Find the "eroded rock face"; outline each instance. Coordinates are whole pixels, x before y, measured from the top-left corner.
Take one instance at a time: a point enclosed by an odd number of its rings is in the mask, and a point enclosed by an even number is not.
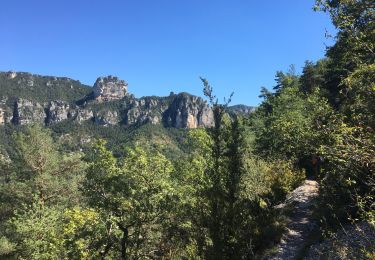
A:
[[[47,118],[46,123],[54,123],[62,121],[76,116],[77,112],[72,108],[71,108],[69,104],[63,101],[51,101],[49,104],[47,111]]]
[[[3,125],[5,122],[5,110],[4,112],[3,108],[0,107],[0,125]]]
[[[32,123],[44,123],[45,119],[45,113],[44,108],[41,104],[24,99],[19,99],[15,102],[13,115],[12,122],[17,125],[24,125]]]
[[[79,122],[85,121],[93,119],[94,115],[93,111],[84,109],[80,109],[77,111],[77,115],[75,119]]]
[[[119,124],[121,120],[117,111],[113,111],[109,110],[107,111],[101,111],[95,114],[94,121],[96,124],[103,125],[114,125]]]
[[[81,107],[64,101],[57,100],[42,104],[24,99],[19,99],[15,102],[13,111],[0,103],[0,125],[9,122],[7,118],[11,119],[11,123],[18,125],[24,125],[33,123],[50,124],[59,122],[70,119],[80,122],[91,120],[99,125],[115,125],[124,123],[128,125],[151,123],[152,124],[163,124],[168,127],[183,128],[209,127],[213,125],[213,114],[211,109],[204,100],[198,97],[183,93],[170,98],[148,97],[137,99],[130,95],[125,99],[122,108],[115,109],[105,106],[99,109],[85,105]],[[103,106],[102,103],[97,105]]]
[[[209,127],[213,125],[213,114],[211,109],[208,105],[202,98],[194,96],[184,93],[177,95],[168,109],[164,114],[164,121],[168,127],[186,128]]]
[[[14,79],[17,75],[18,74],[14,71],[11,71],[7,72],[7,77],[10,79]]]
[[[233,106],[229,106],[228,109],[229,112],[235,114],[235,115],[239,115],[244,116],[249,115],[249,114],[254,112],[256,108],[251,106],[241,105],[235,105]]]
[[[117,77],[109,76],[107,77],[99,77],[96,81],[93,88],[94,97],[99,101],[107,101],[119,99],[123,98],[126,94],[127,92],[127,88],[128,84],[123,80],[118,79]]]
[[[134,99],[129,104],[130,108],[127,112],[126,117],[126,122],[128,125],[149,123],[154,124],[160,124],[162,121],[162,116],[164,112],[168,107],[167,105],[160,101],[160,99],[153,97],[146,97],[138,100]]]
[[[205,105],[200,112],[199,119],[200,120],[199,123],[200,126],[208,127],[212,127],[214,124],[214,118],[212,109],[207,105]]]
[[[6,117],[5,112],[6,108],[5,103],[6,103],[6,99],[4,98],[5,99],[0,99],[0,125],[1,125],[5,124],[6,120]]]
[[[66,78],[60,78],[34,75],[26,73],[9,73],[5,77],[0,73],[3,82],[8,80],[9,87],[16,83],[18,87],[14,91],[22,90],[39,89],[41,85],[51,91],[64,87],[64,91],[60,91],[54,96],[52,92],[48,93],[48,99],[38,99],[34,97],[38,102],[25,99],[7,100],[5,95],[5,101],[0,100],[0,124],[9,123],[22,125],[34,123],[49,124],[60,122],[68,119],[79,122],[91,121],[99,125],[115,125],[122,124],[129,125],[150,123],[155,124],[162,124],[167,127],[184,128],[211,127],[213,123],[213,113],[211,107],[201,98],[186,93],[176,94],[172,93],[166,97],[158,97],[154,96],[138,98],[127,92],[127,85],[125,81],[112,76],[98,78],[92,90],[83,89],[81,98],[76,96],[62,95],[73,88],[83,88],[79,82]],[[252,111],[252,107],[240,106],[230,107],[232,113],[244,115]],[[32,84],[39,88],[31,88]]]

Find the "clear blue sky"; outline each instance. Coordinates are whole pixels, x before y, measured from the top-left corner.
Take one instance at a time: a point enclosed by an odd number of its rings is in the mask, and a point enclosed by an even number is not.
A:
[[[316,60],[324,56],[325,44],[332,44],[325,37],[325,29],[333,33],[333,28],[327,15],[312,11],[313,0],[126,0],[14,0],[1,2],[0,9],[0,71],[25,71],[44,75],[65,76],[77,79],[86,84],[92,85],[98,76],[107,75],[115,75],[129,82],[129,90],[138,97],[146,95],[168,95],[170,91],[179,92],[183,91],[202,96],[202,88],[199,76],[207,77],[219,97],[227,96],[231,91],[235,92],[233,104],[257,105],[260,86],[272,87],[276,70],[287,70],[290,64],[294,64],[299,72],[305,60]]]

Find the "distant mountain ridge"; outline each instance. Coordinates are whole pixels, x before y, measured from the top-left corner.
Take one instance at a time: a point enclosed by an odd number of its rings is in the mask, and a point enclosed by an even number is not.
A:
[[[89,121],[99,125],[123,125],[128,126],[148,123],[155,124],[161,124],[166,127],[185,128],[210,127],[213,123],[213,116],[211,108],[202,98],[186,93],[174,94],[164,97],[158,97],[154,96],[137,98],[132,94],[128,92],[128,86],[126,82],[113,76],[102,77],[98,78],[93,87],[85,85],[79,81],[64,77],[42,76],[24,72],[0,72],[0,124],[26,125],[33,123],[37,123],[49,125],[63,121],[70,120],[78,122]],[[255,108],[242,105],[237,105],[229,108],[232,113],[244,115],[252,112]]]

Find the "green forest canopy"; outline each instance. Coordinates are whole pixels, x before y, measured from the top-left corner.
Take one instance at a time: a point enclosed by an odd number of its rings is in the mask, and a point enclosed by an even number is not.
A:
[[[328,13],[337,29],[336,43],[327,50],[326,57],[316,62],[307,62],[301,75],[296,75],[293,71],[277,72],[275,90],[262,89],[263,102],[250,117],[229,117],[226,112],[227,104],[218,103],[208,82],[203,78],[204,94],[210,99],[214,114],[215,125],[211,128],[191,130],[185,133],[159,130],[156,139],[163,135],[176,140],[179,157],[171,156],[171,150],[161,148],[164,144],[156,143],[150,148],[147,128],[121,140],[125,145],[128,138],[134,138],[132,143],[113,150],[113,136],[100,134],[96,137],[107,137],[90,143],[87,149],[80,151],[59,141],[58,127],[51,130],[38,126],[2,130],[3,142],[0,159],[0,257],[6,259],[137,259],[157,258],[178,259],[249,259],[259,257],[278,242],[284,230],[283,218],[274,207],[307,176],[317,179],[320,185],[316,215],[320,220],[322,232],[327,235],[345,223],[365,221],[375,226],[375,156],[375,120],[375,78],[374,47],[375,39],[374,2],[367,0],[317,0],[315,8]],[[359,258],[370,258],[375,255],[373,247],[355,251]]]

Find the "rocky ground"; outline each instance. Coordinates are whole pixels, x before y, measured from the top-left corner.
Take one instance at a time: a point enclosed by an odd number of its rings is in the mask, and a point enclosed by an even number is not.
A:
[[[285,202],[276,207],[285,215],[288,216],[287,223],[287,231],[283,236],[279,244],[273,252],[273,254],[265,259],[280,260],[289,260],[299,259],[308,260],[325,259],[340,260],[363,259],[375,259],[375,226],[364,221],[357,223],[343,226],[340,230],[331,237],[320,242],[316,242],[316,238],[319,237],[319,230],[317,221],[312,217],[314,204],[318,195],[318,182],[311,180],[306,180],[302,185],[289,194]]]
[[[283,236],[273,255],[266,259],[275,260],[296,259],[300,258],[301,251],[305,249],[306,241],[313,232],[317,231],[318,227],[317,223],[312,218],[312,210],[315,200],[318,195],[318,185],[316,181],[310,180],[306,180],[302,185],[289,194],[285,202],[277,206],[277,208],[284,212],[288,216],[287,223],[287,231]]]
[[[306,260],[325,259],[340,260],[363,259],[375,259],[375,227],[369,223],[363,221],[359,223],[351,225],[346,225],[331,238],[327,239],[320,243],[313,245],[303,259]]]

